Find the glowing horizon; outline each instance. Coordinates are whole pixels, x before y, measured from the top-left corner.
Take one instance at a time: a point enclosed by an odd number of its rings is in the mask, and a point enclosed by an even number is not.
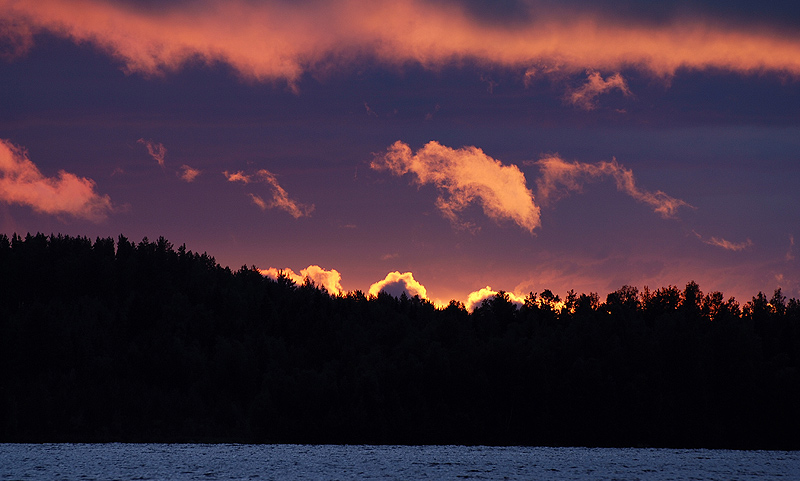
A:
[[[525,0],[376,0],[150,2],[145,0],[0,0],[0,73],[4,87],[0,117],[0,232],[53,232],[104,237],[163,237],[215,256],[223,266],[256,265],[271,277],[281,270],[298,283],[308,279],[332,292],[408,292],[444,306],[451,298],[469,305],[502,290],[517,302],[531,292],[610,293],[625,285],[656,288],[696,281],[705,292],[720,291],[743,302],[779,287],[790,297],[800,297],[800,268],[794,245],[800,218],[798,152],[800,131],[800,6],[727,6],[708,0],[691,5],[633,3],[620,10],[605,2]]]

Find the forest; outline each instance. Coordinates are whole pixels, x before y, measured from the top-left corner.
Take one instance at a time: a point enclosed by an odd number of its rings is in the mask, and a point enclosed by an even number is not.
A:
[[[692,447],[759,449],[800,449],[800,301],[783,297],[779,288],[770,297],[760,292],[743,304],[718,292],[703,293],[696,283],[652,289],[623,286],[603,299],[594,293],[531,293],[519,308],[502,291],[469,313],[458,300],[441,309],[420,297],[366,296],[361,290],[334,296],[312,283],[296,284],[284,276],[274,280],[245,265],[236,271],[220,266],[211,255],[194,253],[163,238],[135,243],[120,234],[119,239],[17,234],[0,236],[0,442],[180,442],[534,445]]]

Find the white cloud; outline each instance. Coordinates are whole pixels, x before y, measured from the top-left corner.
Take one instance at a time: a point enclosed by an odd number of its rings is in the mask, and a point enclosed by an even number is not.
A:
[[[418,296],[423,299],[427,299],[427,292],[424,286],[415,280],[411,272],[400,273],[398,270],[387,274],[384,279],[373,284],[369,288],[368,294],[372,296],[377,296],[379,292],[383,291],[393,296],[398,297],[405,293],[409,297]]]
[[[452,149],[432,140],[414,154],[407,144],[397,140],[385,153],[375,155],[370,167],[376,170],[387,170],[398,176],[411,173],[418,184],[433,184],[441,192],[435,204],[445,216],[456,224],[461,224],[457,214],[473,202],[481,205],[485,214],[495,220],[511,220],[530,232],[540,225],[540,211],[534,200],[532,192],[527,188],[524,174],[514,165],[504,165],[486,154],[479,148],[472,146]]]
[[[272,267],[265,270],[258,269],[260,273],[265,276],[276,280],[281,272],[287,277],[299,285],[303,284],[307,278],[313,281],[316,286],[324,288],[332,295],[338,295],[342,293],[343,289],[341,285],[341,275],[336,269],[328,270],[316,265],[309,265],[306,269],[301,269],[298,275],[291,269],[287,268],[282,270]]]
[[[77,176],[62,170],[54,177],[47,177],[42,174],[33,162],[29,161],[26,149],[13,145],[10,141],[0,139],[0,201],[11,204],[26,205],[39,212],[56,215],[65,214],[97,222],[104,220],[113,209],[109,195],[99,195],[95,190],[96,185],[93,180]]]
[[[471,292],[468,296],[465,305],[467,311],[471,312],[481,305],[484,300],[492,298],[500,291],[493,290],[489,285],[476,291]],[[510,301],[518,306],[524,305],[525,301],[525,296],[520,296],[513,293],[506,292]]]

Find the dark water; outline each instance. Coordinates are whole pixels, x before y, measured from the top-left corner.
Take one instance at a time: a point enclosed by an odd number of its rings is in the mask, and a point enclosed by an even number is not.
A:
[[[492,480],[745,480],[800,479],[800,452],[650,449],[553,448],[521,447],[290,445],[106,444],[0,444],[0,480],[341,480],[456,480],[461,479]]]

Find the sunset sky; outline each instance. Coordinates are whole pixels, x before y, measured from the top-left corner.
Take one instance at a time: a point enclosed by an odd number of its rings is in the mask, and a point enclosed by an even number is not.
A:
[[[500,289],[519,296],[548,289],[563,297],[567,290],[604,295],[625,285],[654,288],[696,281],[704,292],[719,291],[742,302],[780,287],[788,298],[800,296],[800,185],[800,6],[797,2],[580,0],[169,0],[0,0],[0,233],[48,233],[153,240],[160,236],[235,268],[254,265],[270,276],[283,268],[298,277],[309,276],[332,291],[399,292],[398,285],[435,302],[474,300]]]

